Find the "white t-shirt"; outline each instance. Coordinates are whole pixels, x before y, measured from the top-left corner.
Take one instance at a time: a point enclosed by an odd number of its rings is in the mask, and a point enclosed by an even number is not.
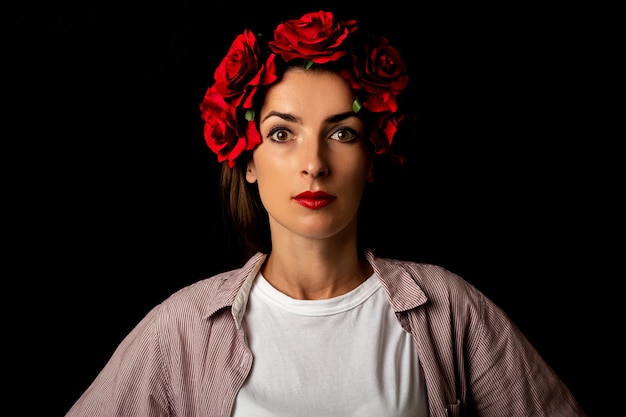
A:
[[[376,273],[350,292],[334,298],[319,300],[302,300],[294,299],[277,290],[260,273],[253,285],[244,317],[244,327],[254,359],[251,373],[238,394],[232,417],[322,417],[339,416],[378,417],[427,416],[425,388],[416,351],[411,335],[403,330],[397,320]]]

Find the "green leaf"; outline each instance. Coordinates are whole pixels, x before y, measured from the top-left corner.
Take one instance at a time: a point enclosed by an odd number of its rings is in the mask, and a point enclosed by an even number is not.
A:
[[[313,66],[313,61],[309,60],[306,60],[304,65],[304,69],[306,70],[310,68],[311,68],[312,64]]]
[[[363,106],[361,102],[358,97],[353,101],[352,108],[352,109],[354,113],[358,113]]]
[[[245,119],[249,121],[253,121],[255,118],[255,114],[254,110],[250,109],[245,111]]]

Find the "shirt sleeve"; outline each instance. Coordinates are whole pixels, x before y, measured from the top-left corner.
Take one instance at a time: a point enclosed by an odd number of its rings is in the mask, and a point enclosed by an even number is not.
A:
[[[512,416],[581,417],[585,414],[569,390],[522,333],[504,312],[489,299],[481,295],[481,302],[476,323],[472,325],[475,331],[471,332],[468,341],[468,360],[471,396],[474,400],[477,412],[481,416]]]
[[[163,358],[159,344],[157,320],[159,307],[158,305],[144,317],[137,325],[123,340],[114,352],[112,356],[88,388],[66,414],[66,417],[112,416],[145,417],[168,416],[167,388],[164,382],[168,379],[163,377],[166,371],[163,365]]]

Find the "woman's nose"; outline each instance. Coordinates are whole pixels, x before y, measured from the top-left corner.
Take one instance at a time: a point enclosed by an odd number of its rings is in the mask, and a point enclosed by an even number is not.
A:
[[[322,140],[315,140],[317,139],[309,140],[306,139],[302,141],[300,149],[301,152],[302,174],[308,176],[315,178],[328,175],[329,171],[329,167],[327,161],[324,144]]]

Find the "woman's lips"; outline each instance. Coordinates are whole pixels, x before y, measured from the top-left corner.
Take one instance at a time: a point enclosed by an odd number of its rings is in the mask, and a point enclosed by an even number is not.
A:
[[[320,209],[329,205],[335,201],[336,197],[332,195],[322,191],[306,191],[301,193],[294,197],[295,201],[299,204],[307,208],[312,209]]]

